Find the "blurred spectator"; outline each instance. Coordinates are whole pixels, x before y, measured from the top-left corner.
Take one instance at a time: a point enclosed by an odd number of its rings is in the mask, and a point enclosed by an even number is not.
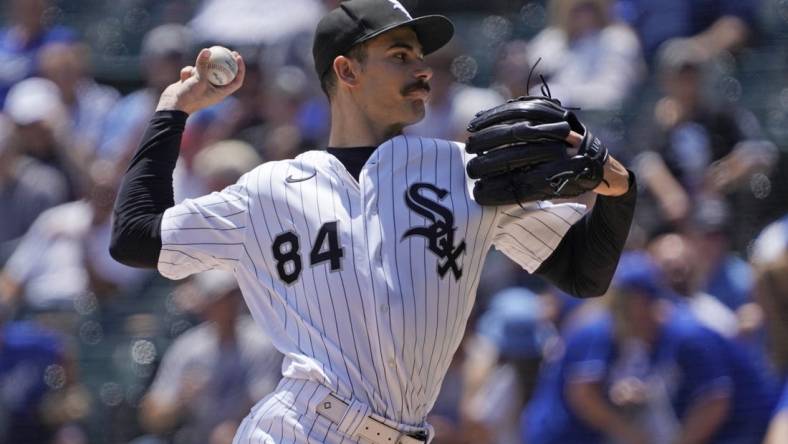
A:
[[[679,296],[683,298],[692,314],[696,317],[701,324],[727,338],[735,337],[738,332],[737,318],[733,311],[718,300],[715,295],[709,294],[701,290],[701,270],[708,259],[705,251],[695,249],[690,239],[683,235],[675,233],[668,233],[658,237],[651,242],[648,247],[649,252],[665,277],[667,285]]]
[[[84,419],[89,407],[83,391],[76,384],[73,363],[66,350],[63,338],[30,322],[12,322],[4,325],[0,319],[0,443],[48,443],[53,438],[59,428],[70,423]],[[84,433],[77,427],[76,436],[84,439]]]
[[[183,168],[176,168],[174,177],[175,185],[175,200],[179,201],[185,198],[190,198],[221,190],[228,186],[233,184],[244,174],[250,171],[261,163],[262,159],[257,153],[252,146],[245,142],[237,140],[224,140],[209,145],[198,152],[194,158],[191,173],[187,174]]]
[[[780,219],[770,224],[764,228],[755,240],[753,246],[750,261],[755,264],[767,263],[779,258],[786,251],[788,251],[788,213]]]
[[[190,60],[192,37],[188,29],[181,25],[173,24],[165,24],[153,29],[146,34],[142,42],[141,57],[145,86],[121,99],[107,117],[105,130],[97,151],[98,157],[125,164],[126,158],[131,155],[136,148],[143,131],[156,106],[161,92],[170,84],[178,81],[181,68],[194,63]],[[185,133],[184,138],[189,136]]]
[[[233,274],[221,271],[210,271],[199,274],[176,290],[176,300],[187,310],[200,315],[204,322],[179,336],[165,354],[155,379],[142,404],[140,421],[151,433],[173,436],[173,444],[203,442],[213,444],[230,443],[237,427],[251,406],[273,390],[281,377],[282,355],[276,351],[270,341],[247,315],[240,315],[242,300]]]
[[[203,181],[206,192],[219,191],[235,183],[244,174],[258,166],[263,161],[252,146],[244,142],[235,140],[225,140],[210,145],[201,150],[196,156],[194,162],[195,175]]]
[[[266,69],[252,58],[251,65],[247,65],[247,74],[242,88],[226,113],[214,122],[206,131],[206,139],[236,138],[251,144],[266,161],[292,158],[306,150],[324,146],[327,130],[328,115],[324,97],[310,96],[310,80],[302,68],[292,65]]]
[[[260,143],[259,129],[266,124],[265,103],[267,102],[266,91],[267,76],[265,68],[262,64],[262,57],[260,51],[253,47],[235,49],[243,56],[246,69],[244,82],[236,95],[236,99],[228,109],[223,118],[215,121],[206,130],[205,141],[213,141],[231,138],[242,140],[254,146]]]
[[[562,337],[567,337],[577,330],[606,316],[608,311],[608,306],[604,298],[580,299],[570,295],[551,285],[549,285],[538,293],[540,298],[540,304],[545,317],[556,329]]]
[[[497,92],[489,89],[463,85],[458,85],[458,88],[454,91],[452,103],[452,111],[449,117],[449,121],[448,130],[450,135],[448,140],[467,140],[469,134],[466,130],[468,123],[479,110],[488,109],[501,104],[504,100]],[[434,128],[432,137],[436,137]]]
[[[220,41],[232,45],[256,45],[263,44],[270,45],[291,38],[300,32],[313,33],[317,23],[325,11],[320,0],[288,0],[287,7],[283,9],[279,0],[203,0],[197,13],[189,25],[195,34],[208,41]]]
[[[648,60],[652,60],[661,44],[673,38],[689,38],[692,45],[703,51],[701,57],[706,61],[724,51],[732,51],[742,46],[749,38],[756,20],[760,0],[617,0],[617,9],[619,16],[636,30],[641,40]]]
[[[75,199],[81,191],[82,165],[73,155],[68,145],[71,135],[68,127],[66,110],[56,85],[47,79],[33,77],[21,81],[13,86],[6,97],[4,111],[14,124],[15,142],[19,147],[20,152],[59,171],[67,179],[66,190],[69,199]]]
[[[130,290],[147,275],[147,271],[129,268],[112,260],[107,251],[110,233],[110,217],[118,180],[113,171],[105,162],[97,162],[91,169],[90,195],[85,199],[56,206],[42,213],[29,229],[0,274],[0,295],[5,303],[35,312],[52,310],[69,312],[73,311],[75,298],[93,291],[99,299],[113,295],[118,290]]]
[[[494,13],[503,14],[516,13],[522,6],[523,1],[501,0],[487,0],[483,2],[476,0],[432,0],[428,1],[408,0],[401,0],[408,10],[414,12],[414,16],[437,13],[441,14],[452,13],[474,13],[489,14]],[[332,0],[327,3],[336,2],[336,0]],[[535,3],[540,2],[544,0],[537,0]]]
[[[490,108],[499,104],[505,100],[498,92],[490,89],[476,87],[461,83],[458,79],[466,75],[468,56],[463,54],[462,44],[455,40],[434,53],[428,56],[426,60],[433,71],[433,76],[430,81],[431,93],[424,119],[406,129],[408,134],[451,140],[467,140],[466,128],[468,123],[479,110]]]
[[[427,422],[432,426],[435,432],[432,442],[436,444],[470,444],[481,442],[483,438],[476,432],[480,430],[470,428],[462,418],[461,405],[466,382],[464,374],[464,369],[467,356],[466,351],[469,329],[466,327],[466,335],[452,358],[449,368],[442,382],[440,391],[434,405],[427,418]]]
[[[262,104],[265,117],[265,124],[260,129],[260,138],[257,142],[262,156],[266,161],[292,158],[299,154],[306,149],[313,149],[315,146],[309,146],[311,141],[306,141],[299,121],[301,109],[307,99],[308,85],[307,74],[300,68],[292,65],[280,67],[273,71],[265,85],[266,89],[264,93],[266,100]]]
[[[769,428],[766,444],[779,444],[788,436],[788,279],[788,215],[766,227],[755,241],[751,258],[755,271],[755,299],[761,310],[766,326],[768,348],[776,374],[783,384],[782,391]]]
[[[527,81],[533,65],[529,59],[528,54],[528,43],[522,40],[513,40],[503,44],[499,52],[494,68],[493,79],[491,88],[497,91],[504,97],[508,99],[529,95]],[[538,75],[536,80],[538,83]]]
[[[643,76],[643,62],[637,37],[627,25],[615,22],[612,9],[612,0],[554,0],[550,2],[551,25],[543,30],[530,41],[528,52],[531,65],[535,64],[538,59],[542,59],[536,71],[548,79],[550,93],[565,104],[588,110],[615,110],[621,108]],[[531,84],[539,91],[541,82],[536,76]]]
[[[4,102],[6,95],[11,86],[25,78],[37,74],[38,70],[37,52],[45,45],[54,42],[66,42],[74,40],[76,36],[73,30],[62,26],[52,26],[47,22],[45,13],[52,5],[51,0],[10,0],[8,3],[4,2],[5,15],[9,20],[8,25],[0,30],[0,107]]]
[[[239,94],[239,99],[232,104],[223,118],[216,121],[207,131],[207,137],[214,138],[229,137],[242,140],[252,145],[265,161],[291,159],[306,150],[324,146],[327,129],[328,116],[324,97],[310,97],[310,85],[306,74],[302,68],[294,65],[287,65],[269,69],[258,64],[253,57],[251,66],[247,65],[247,76]]]
[[[762,308],[765,317],[771,355],[775,369],[783,383],[780,399],[773,415],[765,444],[776,444],[783,443],[788,437],[788,250],[784,249],[781,254],[769,260],[756,263],[757,276],[755,298]]]
[[[725,197],[731,206],[731,232],[736,235],[733,246],[741,248],[749,230],[740,224],[746,213],[746,205],[753,200],[751,192],[744,187],[753,174],[769,170],[776,160],[776,146],[764,138],[757,120],[750,112],[729,104],[724,108],[718,107],[703,96],[703,60],[697,50],[684,42],[676,41],[667,46],[661,53],[659,61],[660,81],[665,94],[655,105],[653,112],[642,125],[643,130],[636,140],[645,142],[650,150],[636,159],[636,167],[644,184],[657,203],[654,209],[659,212],[638,219],[654,230],[660,221],[674,224],[684,222],[690,215],[690,210],[698,196]],[[741,197],[734,194],[741,188]],[[641,205],[641,209],[648,209],[648,205]]]
[[[442,138],[450,140],[454,132],[451,126],[451,115],[454,107],[453,98],[455,90],[461,86],[457,85],[455,77],[451,70],[452,62],[461,54],[456,42],[452,42],[430,55],[426,59],[433,71],[433,75],[429,82],[431,90],[430,99],[427,103],[426,115],[422,120],[408,129],[411,134]]]
[[[42,76],[49,79],[58,87],[61,99],[67,111],[71,137],[69,148],[82,166],[88,164],[93,157],[102,132],[107,115],[120,97],[119,93],[113,88],[99,84],[89,75],[89,48],[82,42],[60,42],[46,45],[40,50],[39,61]]]
[[[467,344],[466,383],[463,404],[463,419],[475,429],[482,442],[501,444],[520,444],[519,415],[533,394],[542,360],[547,347],[557,339],[555,329],[544,317],[539,298],[526,288],[510,288],[493,296],[489,308],[480,318],[477,325],[477,332]]]
[[[689,236],[691,243],[691,248],[701,257],[697,264],[699,285],[703,291],[713,296],[732,310],[736,310],[746,303],[750,302],[753,280],[751,267],[746,261],[733,252],[730,237],[730,210],[725,201],[718,199],[703,199],[698,201],[692,213]]]
[[[773,400],[768,386],[736,346],[710,330],[703,328],[678,305],[667,305],[664,298],[667,294],[654,265],[642,254],[624,256],[611,288],[611,316],[575,332],[568,338],[564,355],[541,373],[542,381],[532,402],[523,414],[524,438],[527,443],[604,442],[604,436],[628,443],[707,442],[759,443],[763,436]]]
[[[4,115],[0,114],[0,206],[3,210],[4,217],[0,218],[0,268],[4,264],[22,236],[41,212],[48,208],[65,201],[66,197],[66,182],[64,177],[57,171],[21,153],[15,138],[13,125],[6,119]]]

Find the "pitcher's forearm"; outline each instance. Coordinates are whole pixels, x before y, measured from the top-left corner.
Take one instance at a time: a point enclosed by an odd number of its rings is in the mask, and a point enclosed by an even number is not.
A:
[[[113,258],[120,262],[130,266],[145,268],[156,268],[161,247],[160,227],[162,214],[168,208],[174,205],[172,176],[178,157],[182,133],[188,116],[180,111],[159,111],[154,114],[144,135],[139,148],[132,159],[121,183],[114,207],[110,252]]]

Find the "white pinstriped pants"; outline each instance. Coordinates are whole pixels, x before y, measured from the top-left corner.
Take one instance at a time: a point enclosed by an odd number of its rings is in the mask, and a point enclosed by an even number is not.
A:
[[[243,420],[236,433],[232,444],[365,444],[364,440],[359,441],[340,431],[339,426],[328,419],[316,413],[317,406],[332,390],[313,381],[284,378],[275,391],[256,404],[247,417]]]

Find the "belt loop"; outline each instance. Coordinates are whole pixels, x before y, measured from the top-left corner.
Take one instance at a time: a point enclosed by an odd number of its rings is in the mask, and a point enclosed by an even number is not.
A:
[[[358,429],[362,422],[370,412],[371,408],[365,404],[354,400],[349,406],[342,420],[338,425],[338,431],[351,437],[355,437]]]
[[[425,441],[426,444],[430,444],[433,440],[435,436],[435,431],[432,425],[428,423],[425,422],[425,427],[428,435]]]

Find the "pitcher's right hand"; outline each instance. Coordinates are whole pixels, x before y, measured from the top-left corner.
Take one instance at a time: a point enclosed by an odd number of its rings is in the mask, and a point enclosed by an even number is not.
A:
[[[214,86],[208,80],[208,63],[210,56],[210,49],[202,49],[196,59],[195,67],[189,66],[183,68],[180,73],[180,80],[168,86],[161,95],[156,111],[171,110],[179,110],[190,114],[218,103],[239,89],[243,82],[245,74],[245,65],[243,59],[237,52],[232,51],[238,65],[238,74],[232,82],[224,86]]]

